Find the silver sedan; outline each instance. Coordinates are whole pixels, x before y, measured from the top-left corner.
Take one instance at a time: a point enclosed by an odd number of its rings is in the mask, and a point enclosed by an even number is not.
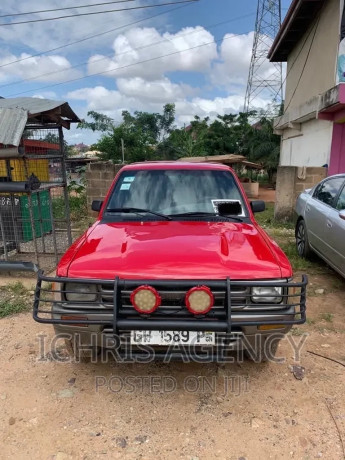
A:
[[[327,262],[331,267],[345,277],[345,173],[328,177],[312,188],[301,193],[297,199],[296,206],[297,220],[295,232],[296,242],[298,254],[302,257],[309,257],[313,251]]]

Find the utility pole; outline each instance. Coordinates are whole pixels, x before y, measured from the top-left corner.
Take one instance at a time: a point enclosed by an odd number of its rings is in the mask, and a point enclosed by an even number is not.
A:
[[[281,0],[258,0],[254,39],[245,99],[244,108],[245,113],[255,109],[255,100],[260,96],[265,98],[269,98],[277,104],[281,104],[283,99],[282,76],[282,63],[278,63],[274,62],[267,66],[268,61],[267,58],[268,53],[279,30],[281,23]]]
[[[122,159],[122,164],[124,164],[125,160],[125,151],[124,144],[124,140],[125,139],[121,138],[121,143]]]

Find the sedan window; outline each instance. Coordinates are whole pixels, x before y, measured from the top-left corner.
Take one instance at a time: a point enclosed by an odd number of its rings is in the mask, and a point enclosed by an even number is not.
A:
[[[315,198],[324,203],[330,206],[334,206],[334,200],[338,193],[344,182],[344,178],[340,177],[327,180],[321,184],[317,188],[314,194],[314,198]]]
[[[341,210],[345,210],[345,187],[344,187],[341,192],[337,201],[336,209],[340,211]]]

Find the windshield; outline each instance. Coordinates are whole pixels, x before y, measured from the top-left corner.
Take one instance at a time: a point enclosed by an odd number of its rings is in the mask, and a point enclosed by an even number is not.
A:
[[[122,208],[134,208],[152,211],[173,217],[174,214],[195,213],[216,213],[216,206],[222,201],[239,201],[242,207],[241,217],[246,215],[244,202],[231,171],[213,170],[171,170],[138,170],[124,171],[120,176],[111,195],[106,208],[107,211],[116,210],[117,212]]]

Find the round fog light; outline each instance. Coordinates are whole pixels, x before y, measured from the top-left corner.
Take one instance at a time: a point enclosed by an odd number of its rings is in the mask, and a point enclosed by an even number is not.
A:
[[[131,293],[130,300],[134,308],[140,313],[144,314],[148,314],[153,312],[160,306],[161,302],[161,298],[158,293],[153,287],[149,286],[140,286]]]
[[[210,311],[214,303],[214,297],[210,289],[206,286],[199,286],[193,288],[188,291],[185,298],[185,302],[188,309],[191,313],[196,314],[205,314]]]

